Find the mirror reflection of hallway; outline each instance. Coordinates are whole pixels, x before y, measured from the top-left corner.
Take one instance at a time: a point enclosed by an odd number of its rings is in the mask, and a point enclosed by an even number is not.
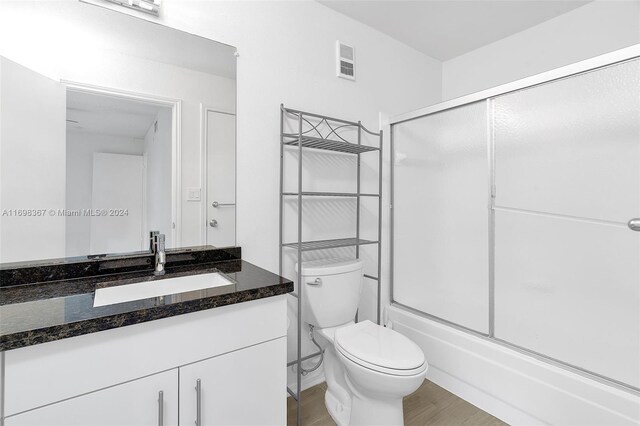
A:
[[[81,91],[67,90],[67,150],[66,209],[71,212],[82,212],[86,209],[91,209],[92,215],[66,216],[66,256],[148,250],[147,236],[150,230],[159,230],[171,239],[171,197],[172,113],[171,108],[128,98]]]

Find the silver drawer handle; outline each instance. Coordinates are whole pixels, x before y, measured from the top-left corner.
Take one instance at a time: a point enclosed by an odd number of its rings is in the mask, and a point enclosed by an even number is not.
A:
[[[630,220],[629,219],[628,226],[629,228],[634,231],[640,231],[640,218],[634,218]]]
[[[196,383],[196,388],[195,386],[196,394],[196,416],[195,425],[198,426],[202,426],[201,417],[201,380],[197,378]]]
[[[163,408],[164,404],[163,397],[163,391],[159,391],[158,406],[158,424],[159,426],[163,426],[164,424],[164,417]]]
[[[213,219],[209,222],[209,225],[212,227],[217,227],[218,225],[218,224],[217,220]]]
[[[307,282],[307,285],[316,286],[318,286],[322,284],[322,280],[321,278],[317,278],[312,282]]]

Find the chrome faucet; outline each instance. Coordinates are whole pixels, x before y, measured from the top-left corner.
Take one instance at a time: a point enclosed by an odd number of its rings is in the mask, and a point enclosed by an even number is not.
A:
[[[165,253],[165,235],[158,232],[160,231],[150,231],[150,246],[151,252],[155,254],[155,264],[154,275],[164,275],[165,273],[166,254]]]

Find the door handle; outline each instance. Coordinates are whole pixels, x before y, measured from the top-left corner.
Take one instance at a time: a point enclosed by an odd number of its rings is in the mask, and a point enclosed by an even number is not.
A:
[[[196,416],[195,425],[198,426],[202,426],[201,419],[201,380],[197,378],[196,383],[196,388],[195,386],[196,394]]]
[[[217,227],[218,225],[218,224],[217,220],[213,219],[209,222],[209,225],[212,227]]]
[[[630,220],[629,219],[628,226],[629,228],[634,231],[640,231],[640,218],[634,218]]]
[[[212,206],[215,208],[220,207],[231,206],[235,206],[235,204],[233,203],[220,203],[217,201],[213,201]]]

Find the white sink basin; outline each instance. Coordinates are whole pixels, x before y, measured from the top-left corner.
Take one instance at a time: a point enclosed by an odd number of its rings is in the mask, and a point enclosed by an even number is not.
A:
[[[215,272],[211,273],[149,281],[97,289],[95,294],[93,307],[97,307],[157,297],[193,291],[210,289],[230,285],[232,286],[236,284],[221,273]]]

